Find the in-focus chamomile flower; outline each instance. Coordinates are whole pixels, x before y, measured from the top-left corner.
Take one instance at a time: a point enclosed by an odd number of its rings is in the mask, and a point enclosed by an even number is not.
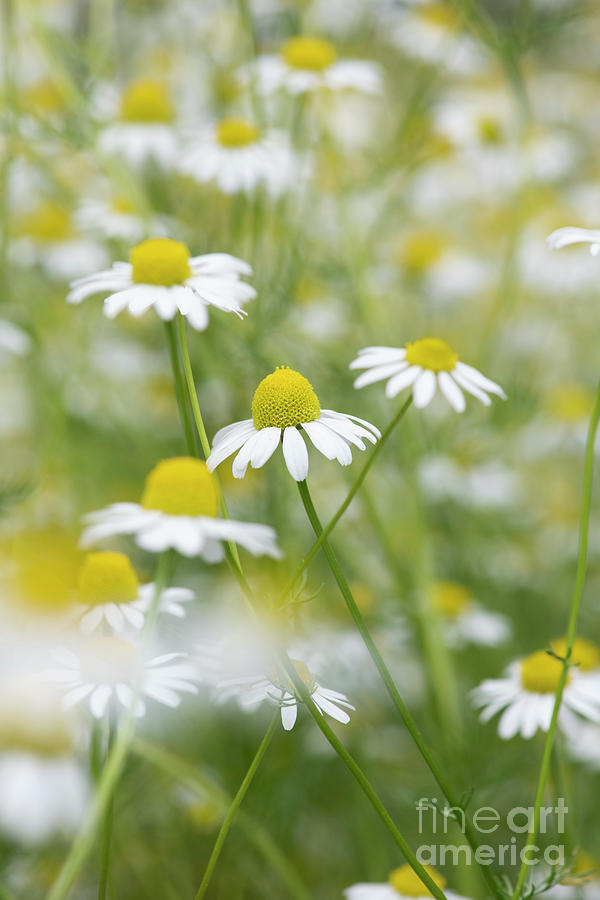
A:
[[[293,94],[301,94],[321,88],[336,90],[349,88],[371,94],[378,94],[382,89],[382,79],[380,67],[374,62],[356,59],[340,60],[335,45],[322,37],[302,35],[291,38],[283,44],[278,54],[260,56],[253,67],[245,72],[246,77],[254,78],[258,89],[265,93],[272,93],[282,88]]]
[[[586,243],[590,244],[590,251],[593,256],[600,254],[600,229],[589,229],[572,226],[566,226],[558,229],[552,232],[547,238],[547,243],[551,249],[561,249],[567,246],[578,243]]]
[[[460,361],[458,356],[445,341],[437,338],[423,338],[407,344],[403,349],[385,346],[372,346],[360,350],[357,358],[350,365],[350,369],[366,369],[355,381],[354,385],[357,389],[382,380],[389,379],[386,388],[386,396],[392,398],[405,388],[412,386],[413,401],[417,408],[424,408],[433,400],[438,386],[454,410],[460,413],[464,411],[466,405],[463,390],[469,393],[486,405],[491,405],[488,393],[507,398],[502,388],[471,366]]]
[[[216,687],[217,700],[223,702],[232,697],[236,698],[243,709],[252,710],[265,700],[269,700],[281,706],[281,718],[283,727],[287,731],[292,729],[296,721],[298,703],[302,701],[297,697],[293,682],[284,670],[274,669],[270,672],[221,680]],[[355,710],[345,694],[324,687],[317,682],[306,665],[301,661],[292,659],[295,670],[310,692],[312,700],[321,714],[326,714],[341,723],[346,724],[351,720],[345,709]]]
[[[496,646],[507,640],[511,632],[510,624],[506,617],[500,614],[486,610],[477,604],[470,590],[460,583],[446,580],[439,580],[432,585],[431,602],[442,620],[445,640],[453,646],[459,647],[467,643],[478,644],[485,646]]]
[[[129,262],[115,262],[111,268],[74,281],[66,301],[75,304],[96,293],[109,293],[104,302],[104,314],[112,319],[126,308],[133,317],[138,317],[153,307],[161,319],[169,322],[179,311],[196,330],[204,330],[208,324],[208,307],[213,306],[241,317],[245,315],[242,305],[256,296],[256,289],[240,279],[240,275],[251,275],[252,268],[242,260],[224,253],[216,253],[193,257],[184,243],[167,238],[155,238],[146,240],[131,249]]]
[[[178,151],[178,142],[174,126],[175,110],[167,88],[161,82],[150,79],[139,79],[128,85],[121,96],[115,121],[103,128],[100,134],[98,144],[101,151],[107,154],[121,156],[131,165],[139,167],[151,160],[167,169],[175,162]]]
[[[81,606],[79,612],[80,628],[83,633],[90,633],[104,623],[116,632],[121,632],[127,625],[139,630],[143,627],[146,614],[152,605],[155,589],[154,583],[140,585],[129,558],[121,553],[109,551],[92,552],[87,555],[80,570],[78,584],[78,596]],[[193,599],[193,592],[184,588],[175,587],[164,589],[161,593],[159,604],[160,611],[181,618],[185,616],[183,604]]]
[[[230,117],[223,119],[191,141],[178,166],[179,170],[201,183],[214,181],[224,194],[249,193],[262,186],[271,194],[278,195],[288,188],[299,175],[298,161],[284,132],[273,130],[262,131],[256,124],[241,118]]]
[[[64,692],[63,706],[66,710],[86,700],[94,718],[102,718],[111,703],[133,710],[136,716],[143,716],[146,710],[145,701],[141,698],[146,697],[173,708],[180,704],[180,692],[197,693],[197,677],[195,668],[182,653],[168,653],[149,660],[143,660],[139,647],[121,637],[92,635],[75,650],[65,647],[57,649],[54,654],[58,666],[46,672],[48,679],[59,685]]]
[[[287,367],[277,367],[274,372],[264,378],[257,387],[252,403],[252,418],[234,423],[221,429],[214,437],[212,451],[207,461],[210,472],[229,456],[237,452],[232,469],[235,478],[244,478],[249,464],[254,468],[263,467],[281,442],[287,469],[296,481],[303,481],[308,475],[308,453],[300,429],[306,433],[313,444],[328,460],[337,459],[342,466],[348,465],[352,462],[351,445],[365,450],[364,438],[374,444],[380,436],[379,430],[369,423],[354,416],[322,408],[310,382],[298,372]]]
[[[554,656],[543,649],[509,665],[505,677],[498,679],[485,679],[471,694],[475,706],[482,709],[480,720],[486,722],[503,709],[498,728],[499,737],[509,739],[519,734],[526,739],[533,737],[537,730],[547,731],[550,725],[555,696],[563,664]],[[578,716],[594,722],[600,722],[600,683],[598,677],[592,678],[580,674],[581,665],[572,667],[569,671],[559,716],[559,723],[567,735],[576,733],[581,721]],[[572,661],[576,662],[581,653],[576,644]]]
[[[344,893],[345,900],[413,900],[419,898],[426,900],[433,895],[414,871],[407,863],[390,872],[387,882],[379,883],[358,883],[346,889]],[[446,879],[431,866],[425,865],[424,869],[438,887],[443,890],[447,900],[465,900],[460,895],[445,889]]]
[[[117,503],[86,516],[87,525],[81,539],[82,546],[87,547],[110,536],[131,534],[142,549],[157,553],[171,548],[186,556],[199,556],[211,563],[220,562],[224,556],[223,542],[234,541],[254,555],[280,556],[274,529],[265,525],[218,518],[219,504],[218,491],[205,462],[193,458],[181,457],[162,460],[147,476],[140,503]]]

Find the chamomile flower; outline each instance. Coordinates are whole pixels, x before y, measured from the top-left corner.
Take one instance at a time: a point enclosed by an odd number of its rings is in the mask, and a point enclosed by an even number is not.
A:
[[[84,197],[75,214],[75,221],[82,230],[97,233],[109,238],[114,238],[132,243],[141,240],[147,232],[157,235],[165,232],[165,227],[157,215],[152,215],[149,221],[145,220],[130,198],[124,195],[110,193],[110,186],[104,185],[104,196],[92,197]]]
[[[370,94],[377,94],[382,91],[383,85],[380,67],[375,63],[358,59],[339,60],[336,48],[331,42],[321,37],[302,35],[291,38],[285,42],[278,53],[260,56],[253,67],[244,72],[245,77],[254,78],[259,91],[269,94],[282,88],[293,94],[302,94],[322,88],[334,90],[353,89]]]
[[[80,630],[87,635],[105,623],[116,632],[121,632],[128,626],[139,630],[143,627],[146,615],[152,604],[156,586],[152,583],[140,585],[130,560],[122,553],[107,551],[88,553],[79,572],[78,591],[80,603],[79,616]],[[165,588],[161,593],[159,604],[160,611],[181,618],[185,616],[184,604],[193,599],[193,592],[183,588]]]
[[[486,610],[477,604],[468,588],[456,582],[440,579],[433,584],[431,592],[431,602],[441,617],[446,640],[451,646],[459,647],[468,643],[490,646],[496,646],[507,640],[511,632],[510,624],[506,617],[500,614]]]
[[[64,692],[62,704],[66,710],[86,700],[94,718],[102,718],[111,704],[132,710],[136,716],[143,716],[147,710],[143,697],[147,697],[172,708],[179,706],[181,692],[197,693],[197,677],[195,667],[187,661],[184,653],[168,653],[149,660],[143,660],[139,647],[117,636],[92,635],[75,650],[65,647],[57,649],[54,655],[59,666],[47,672],[48,679],[59,685]]]
[[[509,739],[519,734],[526,739],[533,737],[537,730],[547,731],[550,725],[556,692],[563,664],[554,656],[541,649],[509,665],[504,678],[484,680],[472,693],[473,704],[482,709],[480,720],[486,722],[503,709],[498,728],[498,734],[503,739]],[[559,723],[566,734],[575,733],[580,721],[579,716],[594,722],[600,722],[600,683],[598,677],[591,678],[580,672],[581,664],[570,669],[559,715]],[[580,658],[587,661],[587,649],[576,643],[573,655],[574,663]]]
[[[417,898],[424,900],[431,897],[431,893],[414,871],[407,863],[389,873],[388,882],[378,883],[358,883],[346,889],[344,893],[345,900],[413,900]],[[445,889],[446,879],[431,866],[425,865],[424,869],[438,887],[443,890],[447,900],[465,900],[461,896]]]
[[[561,249],[567,246],[578,243],[586,243],[590,244],[590,252],[594,257],[600,253],[600,229],[588,229],[572,226],[566,226],[558,229],[552,232],[547,238],[547,243],[551,249]]]
[[[234,541],[254,555],[280,556],[274,529],[265,525],[218,518],[219,500],[215,483],[205,463],[193,458],[183,457],[163,460],[147,476],[140,503],[117,503],[86,516],[87,526],[82,534],[81,543],[85,548],[111,536],[131,534],[142,549],[157,553],[171,548],[186,556],[201,556],[206,562],[215,563],[224,558],[223,542]]]
[[[314,446],[328,459],[336,459],[344,467],[352,462],[351,445],[365,450],[364,438],[374,444],[380,436],[379,430],[369,423],[354,416],[321,408],[312,386],[304,376],[288,367],[277,367],[274,372],[264,378],[257,387],[252,403],[252,418],[234,423],[221,429],[214,437],[212,451],[206,463],[211,472],[228,457],[237,452],[232,469],[235,478],[244,478],[249,464],[254,468],[260,468],[266,463],[281,443],[285,462],[289,472],[296,481],[303,481],[308,475],[308,453],[300,428],[306,434]]]
[[[292,681],[284,671],[274,669],[268,673],[262,673],[225,679],[217,683],[216,690],[217,699],[223,702],[234,696],[244,710],[253,710],[266,700],[272,701],[281,707],[281,718],[283,727],[287,732],[293,728],[297,718],[298,698]],[[305,663],[293,659],[292,662],[297,673],[310,692],[312,700],[321,714],[326,714],[340,723],[346,724],[351,720],[345,709],[355,709],[344,694],[324,687],[316,681]]]
[[[241,318],[246,314],[241,308],[244,303],[256,296],[256,289],[240,279],[240,275],[251,275],[251,266],[242,260],[224,253],[215,253],[191,258],[186,244],[167,238],[153,238],[136,245],[130,252],[130,262],[115,262],[110,269],[73,281],[67,302],[77,304],[89,296],[99,293],[110,293],[104,302],[104,313],[111,320],[126,308],[133,317],[139,317],[152,306],[162,320],[169,321],[179,312],[186,317],[192,327],[203,331],[208,325],[208,307],[213,306],[228,312],[233,312]]]
[[[466,406],[463,390],[468,392],[487,406],[491,403],[488,392],[507,399],[503,389],[474,368],[460,361],[458,356],[445,341],[435,338],[424,338],[408,344],[403,348],[383,346],[372,346],[360,350],[357,358],[350,365],[350,369],[366,369],[355,381],[354,386],[358,389],[378,381],[389,379],[386,388],[386,396],[392,398],[405,388],[412,386],[413,401],[417,408],[424,408],[433,400],[438,386],[454,410],[460,413],[464,411]]]
[[[178,141],[174,126],[175,110],[167,88],[160,82],[149,79],[140,79],[130,83],[123,92],[118,105],[116,120],[101,130],[98,143],[101,152],[111,155],[122,156],[131,166],[140,167],[151,161],[165,168],[169,167],[175,162],[178,152]]]
[[[224,194],[249,193],[262,186],[273,195],[281,194],[298,176],[298,163],[285,133],[274,130],[263,131],[256,125],[244,119],[231,117],[223,119],[195,139],[184,154],[178,167],[182,173],[189,175],[201,183],[214,181]]]

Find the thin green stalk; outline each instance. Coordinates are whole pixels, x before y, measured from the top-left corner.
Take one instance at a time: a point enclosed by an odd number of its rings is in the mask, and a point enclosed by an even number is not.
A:
[[[534,813],[527,840],[526,847],[530,847],[535,843],[538,834],[541,808],[550,768],[553,746],[564,689],[566,685],[577,627],[578,616],[586,578],[588,547],[589,523],[592,493],[595,442],[600,416],[600,384],[599,382],[589,424],[584,463],[582,508],[580,516],[578,557],[574,590],[570,606],[566,638],[566,650],[555,698],[552,717],[545,741],[534,804]],[[526,862],[527,855],[524,849],[523,860],[513,895],[513,900],[520,900],[528,869]]]
[[[197,455],[192,422],[189,409],[183,380],[179,363],[179,357],[177,343],[177,337],[173,320],[164,323],[167,335],[170,358],[174,381],[175,392],[188,451],[192,455]]]
[[[396,414],[382,433],[381,437],[373,449],[368,455],[366,460],[348,494],[327,525],[322,529],[315,542],[303,559],[278,599],[278,605],[282,604],[288,596],[292,594],[304,571],[321,548],[349,506],[365,479],[368,472],[397,425],[409,408],[412,401],[412,396],[410,396]]]
[[[325,539],[322,544],[323,550],[333,575],[360,634],[394,704],[411,736],[451,807],[463,808],[459,799],[455,794],[429,749],[399,691],[366,625],[329,542]],[[312,500],[306,481],[298,482],[299,492],[308,517],[317,537],[322,536],[323,530]],[[502,894],[493,875],[485,865],[480,867],[489,887],[497,898],[501,898]],[[465,810],[465,836],[475,853],[479,845],[473,827],[468,819]]]
[[[260,745],[228,810],[217,837],[199,888],[195,896],[195,900],[201,900],[205,895],[228,833],[238,810],[249,788],[261,762],[271,742],[279,716],[279,710],[276,710]]]
[[[438,900],[446,900],[444,893],[432,879],[411,849],[407,842],[395,824],[389,813],[362,770],[332,730],[327,721],[314,704],[310,692],[298,674],[291,660],[286,654],[281,653],[281,662],[293,682],[296,692],[305,704],[320,730],[354,777],[365,794],[408,863],[431,893]]]
[[[242,23],[248,39],[251,62],[256,59],[258,48],[251,10],[249,0],[237,0],[238,9]],[[263,123],[263,111],[260,94],[257,88],[256,81],[256,74],[253,70],[250,74],[249,82],[253,112],[259,125]]]
[[[98,900],[106,900],[109,881],[112,835],[112,831],[114,816],[114,792],[108,801],[104,816],[104,820],[102,828],[101,845],[101,863],[98,890]],[[106,753],[108,759],[114,740],[114,729],[111,721],[108,728],[107,745]]]
[[[120,724],[118,732],[108,755],[92,802],[87,815],[45,900],[64,900],[74,883],[87,857],[93,848],[99,824],[107,810],[125,763],[135,733],[135,698]],[[149,631],[155,620],[162,592],[168,582],[168,574],[170,559],[168,554],[163,553],[158,557],[153,602],[146,621],[142,643],[148,638]]]
[[[195,793],[203,797],[208,794],[224,815],[231,802],[231,797],[210,778],[195,766],[166,750],[139,739],[134,739],[132,752],[187,787]],[[258,822],[240,809],[236,820],[238,825],[244,832],[249,841],[253,843],[268,863],[280,876],[294,900],[311,900],[311,894],[304,884],[286,856],[273,840],[268,831]]]

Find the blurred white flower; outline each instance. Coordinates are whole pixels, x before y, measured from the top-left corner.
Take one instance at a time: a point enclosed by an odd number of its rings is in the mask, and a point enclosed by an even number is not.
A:
[[[278,559],[280,555],[274,530],[270,526],[218,518],[219,501],[217,489],[205,463],[196,459],[183,457],[161,461],[147,476],[140,504],[132,503],[118,503],[86,516],[87,526],[82,533],[81,546],[87,547],[111,536],[131,534],[141,548],[156,554],[171,548],[186,556],[201,556],[206,562],[215,563],[224,559],[223,543],[232,541],[248,550],[253,555],[267,555]]]
[[[251,192],[262,186],[272,195],[279,195],[297,181],[300,174],[300,162],[292,150],[287,136],[284,132],[273,130],[263,131],[251,122],[238,118],[226,118],[189,141],[188,149],[184,150],[177,169],[202,183],[214,180],[221,191],[226,194],[234,194],[240,192]]]
[[[506,400],[506,395],[500,386],[483,375],[476,369],[460,361],[458,355],[442,340],[435,338],[426,338],[407,344],[405,348],[381,346],[368,347],[359,351],[359,355],[350,365],[350,369],[366,369],[354,382],[354,386],[358,389],[381,380],[389,379],[386,388],[386,397],[394,397],[404,388],[412,386],[413,400],[416,408],[424,408],[432,401],[438,386],[454,410],[459,413],[463,412],[466,406],[463,390],[473,395],[486,406],[492,403],[487,393],[493,393]]]
[[[191,258],[186,244],[167,238],[155,238],[141,242],[130,251],[130,262],[115,262],[111,268],[74,281],[67,297],[67,302],[77,304],[89,296],[99,293],[110,293],[104,302],[104,314],[112,319],[126,308],[133,317],[138,317],[153,307],[161,319],[170,322],[179,311],[196,330],[204,330],[209,322],[208,307],[213,306],[228,312],[233,312],[241,318],[247,313],[240,306],[257,295],[255,289],[240,279],[240,275],[251,275],[252,268],[242,260],[224,253],[215,253]]]
[[[116,120],[105,125],[100,132],[98,143],[99,150],[105,154],[121,156],[132,166],[140,167],[151,161],[165,168],[172,166],[178,156],[178,140],[174,125],[175,111],[167,88],[160,82],[149,79],[140,79],[131,83],[124,91],[118,103],[118,108],[113,111]],[[103,98],[108,106],[109,101]]]
[[[306,480],[309,465],[307,448],[300,432],[300,427],[306,433],[313,444],[328,460],[337,459],[342,466],[349,465],[352,460],[351,445],[365,450],[364,438],[374,444],[380,436],[379,430],[368,422],[351,415],[322,409],[311,384],[298,372],[287,367],[277,367],[275,371],[264,378],[256,389],[252,403],[253,418],[234,423],[218,431],[214,438],[212,450],[207,462],[210,472],[229,456],[237,452],[232,469],[235,478],[244,478],[249,464],[254,468],[260,468],[267,462],[281,443],[287,469],[296,481]]]
[[[31,341],[29,337],[21,328],[6,320],[0,319],[0,353],[5,353],[17,356],[25,356],[29,352],[31,345]]]
[[[156,586],[152,583],[140,585],[130,561],[124,554],[108,551],[88,553],[79,572],[78,590],[79,608],[77,612],[80,629],[84,634],[89,634],[105,623],[116,632],[121,632],[128,626],[139,630],[143,627],[146,615],[153,601]],[[159,612],[185,618],[185,609],[183,605],[194,598],[193,592],[185,588],[171,587],[160,592]]]
[[[427,900],[432,896],[429,890],[414,871],[407,863],[391,872],[387,882],[381,883],[358,883],[344,890],[344,897],[348,900],[416,900]],[[466,900],[461,896],[445,888],[446,879],[431,866],[425,865],[424,868],[436,885],[442,889],[447,900]]]
[[[185,653],[168,653],[149,660],[143,660],[139,647],[119,637],[94,635],[78,645],[77,650],[64,647],[55,649],[54,656],[59,666],[47,671],[47,678],[60,686],[64,692],[63,706],[66,710],[85,701],[95,719],[103,718],[111,703],[132,710],[137,717],[145,715],[146,707],[143,696],[172,708],[177,707],[181,701],[180,692],[197,693],[196,683],[198,679],[195,667],[188,662]]]
[[[497,646],[510,638],[511,628],[509,620],[502,614],[486,610],[476,603],[471,592],[463,585],[453,581],[439,580],[432,585],[431,602],[441,617],[445,639],[451,646],[460,647],[468,643],[486,646]]]
[[[253,65],[246,67],[242,74],[244,80],[254,80],[258,90],[268,94],[283,88],[293,94],[300,94],[323,88],[334,90],[353,89],[370,94],[378,94],[384,89],[380,66],[376,63],[358,59],[339,60],[336,48],[331,42],[320,37],[301,35],[289,39],[281,48],[279,53],[260,56]]]

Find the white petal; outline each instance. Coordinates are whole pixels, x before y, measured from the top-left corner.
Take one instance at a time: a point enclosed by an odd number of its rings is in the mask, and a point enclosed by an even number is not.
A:
[[[297,428],[293,427],[286,427],[283,434],[283,453],[288,470],[292,476],[297,481],[302,481],[306,479],[308,472],[308,453],[304,441]]]
[[[567,226],[554,231],[546,238],[547,242],[552,249],[560,249],[571,244],[584,242],[594,244],[600,243],[600,230],[596,229],[586,229],[578,227]]]
[[[281,708],[281,717],[284,730],[289,731],[293,729],[297,716],[297,704],[294,703],[289,705],[283,705]]]
[[[394,398],[399,392],[413,383],[422,371],[421,367],[415,366],[411,366],[410,368],[392,377],[387,384],[385,393],[388,398]]]
[[[463,413],[466,407],[465,397],[457,384],[453,379],[448,372],[440,372],[438,376],[440,387],[444,395],[450,404],[457,413]]]
[[[425,370],[420,375],[415,382],[413,388],[413,399],[415,407],[420,409],[424,408],[430,403],[434,396],[436,391],[437,381],[435,373],[429,370]]]
[[[459,361],[455,366],[455,370],[459,372],[465,378],[480,388],[484,390],[497,395],[506,400],[506,395],[502,387],[485,376],[475,368]]]
[[[266,427],[258,431],[258,438],[255,444],[251,455],[250,462],[252,468],[259,468],[263,466],[272,455],[278,446],[281,439],[281,428],[277,427]]]
[[[233,462],[232,471],[235,478],[240,479],[244,477],[255,447],[260,438],[260,432],[255,430],[245,442],[236,456]]]

